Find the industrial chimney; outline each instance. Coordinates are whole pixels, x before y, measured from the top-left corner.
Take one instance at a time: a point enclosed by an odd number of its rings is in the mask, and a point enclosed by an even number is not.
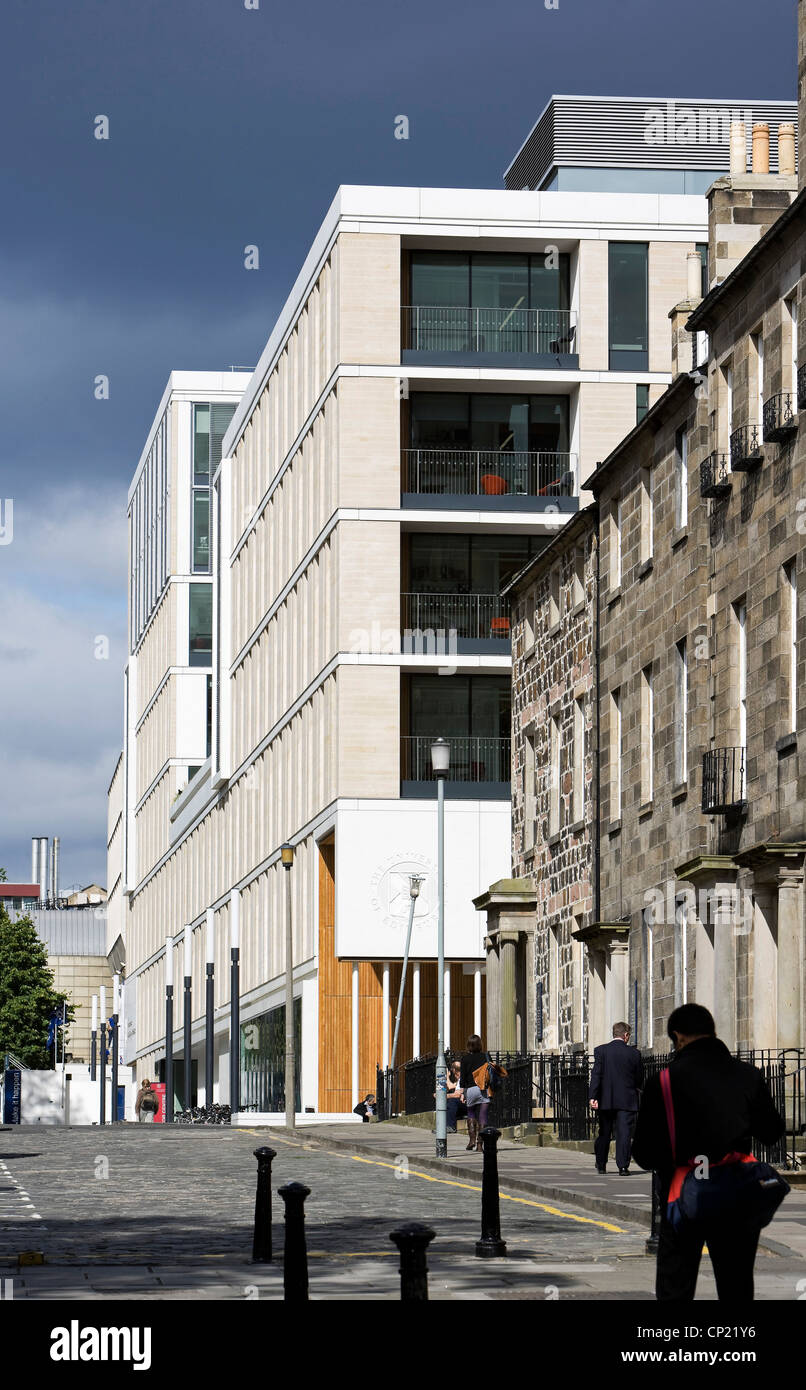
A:
[[[39,844],[38,873],[38,880],[40,891],[40,904],[44,905],[47,898],[48,890],[48,837],[39,837]]]
[[[39,883],[39,861],[40,837],[32,837],[32,849],[31,874],[30,881],[32,884]]]
[[[60,841],[59,837],[54,837],[51,843],[50,858],[50,896],[53,907],[58,906],[59,872],[59,863]]]

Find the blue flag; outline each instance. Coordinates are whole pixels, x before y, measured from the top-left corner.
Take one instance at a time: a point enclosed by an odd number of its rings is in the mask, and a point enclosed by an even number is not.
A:
[[[56,1032],[62,1021],[60,1013],[54,1012],[50,1018],[47,1042],[47,1047],[51,1048],[54,1044],[56,1037]]]

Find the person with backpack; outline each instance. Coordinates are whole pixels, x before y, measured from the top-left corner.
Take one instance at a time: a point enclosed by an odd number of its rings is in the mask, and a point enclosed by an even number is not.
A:
[[[640,1167],[657,1171],[661,1209],[655,1295],[659,1301],[689,1302],[694,1299],[703,1245],[707,1243],[720,1302],[752,1301],[754,1294],[753,1271],[760,1232],[789,1188],[770,1166],[752,1161],[752,1141],[773,1145],[786,1129],[760,1070],[734,1059],[716,1035],[714,1018],[706,1008],[691,1002],[672,1011],[666,1028],[675,1050],[670,1066],[647,1081],[637,1119],[632,1148],[633,1159]]]

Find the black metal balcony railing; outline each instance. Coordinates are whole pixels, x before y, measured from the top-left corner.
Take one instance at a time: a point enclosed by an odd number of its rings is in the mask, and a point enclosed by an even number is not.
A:
[[[577,319],[575,311],[555,310],[450,306],[402,306],[402,345],[405,350],[428,352],[551,354],[575,354]]]
[[[797,410],[806,409],[806,364],[798,368],[797,377]]]
[[[706,814],[724,814],[741,811],[746,804],[745,751],[742,747],[711,749],[703,755],[702,789],[702,811]]]
[[[727,455],[725,453],[713,452],[704,460],[700,464],[700,491],[702,498],[717,497],[731,492],[732,486],[729,475]]]
[[[403,450],[402,491],[415,494],[424,493],[491,496],[508,494],[532,496],[574,496],[575,470],[575,455],[567,452],[542,452],[418,448]]]
[[[451,737],[448,741],[450,745],[450,768],[447,780],[453,782],[476,783],[509,783],[511,778],[510,763],[510,739],[489,737]],[[402,738],[402,777],[404,781],[427,782],[436,781],[431,762],[431,747],[435,739],[430,736],[410,736]]]
[[[793,396],[786,391],[773,396],[764,402],[763,411],[763,441],[780,442],[784,441],[797,432],[798,424],[796,415],[793,409]]]
[[[730,456],[731,468],[734,472],[743,471],[750,471],[759,465],[762,457],[760,446],[758,425],[747,425],[738,428],[730,434]]]
[[[458,638],[471,640],[510,639],[509,605],[497,594],[456,594],[412,592],[401,594],[403,637],[410,637],[432,631],[449,633]]]

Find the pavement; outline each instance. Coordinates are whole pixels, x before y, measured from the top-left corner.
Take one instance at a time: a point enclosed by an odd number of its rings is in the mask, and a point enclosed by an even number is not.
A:
[[[102,1130],[17,1127],[0,1132],[0,1296],[22,1301],[279,1300],[283,1295],[283,1204],[276,1191],[287,1181],[303,1181],[310,1189],[305,1210],[311,1299],[331,1301],[399,1301],[398,1255],[389,1233],[411,1219],[427,1223],[437,1233],[427,1252],[431,1300],[654,1301],[654,1260],[646,1255],[648,1178],[596,1177],[592,1158],[553,1149],[532,1149],[502,1140],[500,1154],[501,1224],[508,1255],[488,1261],[474,1254],[480,1231],[481,1155],[465,1153],[466,1136],[450,1136],[448,1163],[436,1162],[429,1132],[389,1124],[324,1126],[297,1131],[119,1125]],[[776,1218],[776,1248],[761,1250],[757,1263],[757,1298],[769,1300],[797,1300],[806,1286],[806,1257],[779,1241]],[[274,1259],[270,1265],[251,1263],[256,1171],[255,1149],[265,1144],[277,1151],[272,1170]],[[702,1264],[698,1301],[716,1298],[708,1258]]]

